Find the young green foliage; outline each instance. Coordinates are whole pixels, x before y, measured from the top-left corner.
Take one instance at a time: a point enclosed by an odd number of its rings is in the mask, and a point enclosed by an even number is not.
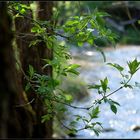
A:
[[[100,80],[102,89],[104,93],[105,92],[106,93],[108,86],[108,81],[107,76],[104,80]]]
[[[114,63],[115,64],[111,63],[107,63],[107,65],[109,65],[115,68],[119,71],[121,72],[125,69],[123,67],[118,64]]]
[[[91,113],[89,113],[89,114],[91,118],[91,119],[96,118],[98,118],[99,112],[100,114],[99,106],[97,106],[97,107],[92,109]]]
[[[140,66],[140,62],[136,61],[138,60],[136,59],[132,61],[128,61],[127,63],[129,68],[129,72],[132,76],[135,72],[136,73],[137,70],[140,69],[139,64]]]
[[[69,64],[68,60],[72,58],[69,52],[69,48],[66,42],[73,43],[81,47],[86,43],[92,46],[99,51],[100,51],[104,58],[104,61],[106,61],[105,55],[101,48],[98,48],[96,42],[99,38],[105,40],[109,43],[111,42],[114,46],[117,37],[111,30],[107,28],[103,17],[111,16],[104,12],[99,12],[96,8],[93,13],[89,14],[84,14],[80,16],[74,16],[68,19],[62,26],[58,26],[52,25],[50,21],[40,21],[32,19],[31,20],[33,26],[31,30],[32,35],[34,35],[34,39],[30,43],[29,47],[36,47],[37,43],[44,42],[48,48],[53,50],[53,60],[43,59],[45,63],[42,69],[46,68],[51,65],[53,69],[53,77],[50,77],[44,74],[39,74],[34,70],[33,66],[29,65],[28,76],[26,76],[27,82],[25,89],[26,91],[32,88],[39,96],[47,107],[47,112],[49,112],[42,117],[42,123],[51,119],[55,115],[63,112],[67,111],[66,105],[74,108],[81,109],[86,109],[90,117],[89,119],[84,116],[80,115],[76,115],[74,120],[70,123],[70,128],[66,127],[71,131],[69,132],[74,134],[81,130],[86,129],[90,129],[94,131],[97,136],[99,135],[100,131],[96,126],[102,127],[100,122],[90,122],[99,117],[100,109],[100,104],[104,102],[109,104],[112,112],[117,113],[117,105],[120,106],[117,102],[107,98],[109,96],[115,93],[121,89],[125,87],[131,88],[133,86],[128,84],[132,77],[139,69],[140,62],[137,61],[137,59],[127,62],[129,69],[129,75],[125,74],[121,74],[125,68],[115,63],[109,63],[107,64],[113,67],[119,71],[123,79],[122,84],[119,88],[112,92],[108,94],[107,93],[109,90],[108,84],[109,80],[106,76],[103,80],[100,80],[100,84],[89,85],[88,88],[97,90],[99,95],[102,95],[100,99],[95,100],[92,106],[86,108],[84,107],[76,107],[70,104],[73,98],[68,94],[64,93],[62,89],[59,89],[61,83],[62,77],[66,77],[71,73],[77,75],[81,74],[77,69],[81,66],[77,64]],[[26,5],[19,2],[11,2],[10,8],[13,8],[14,12],[17,11],[15,17],[19,16],[24,17],[30,8],[30,7]],[[77,131],[76,127],[76,123],[82,120],[85,126]],[[54,30],[50,33],[46,32],[49,29]],[[60,36],[63,40],[59,39]],[[61,92],[55,92],[59,90]],[[94,105],[98,105],[95,108]]]
[[[113,112],[116,114],[117,113],[117,109],[116,105],[120,106],[120,104],[118,102],[114,101],[111,99],[109,99],[105,98],[104,101],[108,103],[109,103],[110,107],[110,108],[112,111]]]

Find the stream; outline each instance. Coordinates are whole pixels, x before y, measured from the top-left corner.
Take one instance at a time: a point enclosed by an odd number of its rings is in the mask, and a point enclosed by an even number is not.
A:
[[[98,121],[101,122],[104,129],[104,131],[100,133],[101,134],[97,137],[95,134],[92,130],[83,130],[78,132],[75,138],[97,138],[132,138],[140,138],[140,90],[137,86],[133,89],[127,88],[122,89],[116,93],[111,96],[111,98],[115,101],[119,102],[120,106],[118,106],[117,114],[115,114],[110,110],[110,106],[107,104],[103,103],[101,106],[101,111],[98,118],[94,121]],[[102,79],[106,77],[108,77],[109,81],[109,86],[111,90],[112,91],[113,91],[119,87],[120,87],[121,77],[118,71],[114,68],[105,64],[108,62],[115,63],[117,63],[125,67],[127,72],[128,68],[127,67],[127,62],[136,58],[140,61],[140,46],[136,46],[132,45],[134,46],[118,46],[115,48],[106,48],[105,47],[104,52],[106,56],[106,62],[103,62],[103,58],[100,52],[98,52],[89,48],[85,49],[83,49],[80,51],[77,49],[71,51],[71,52],[74,57],[74,58],[71,63],[76,63],[81,65],[80,71],[80,75],[81,79],[85,81],[88,84],[97,83]],[[89,97],[85,98],[82,102],[74,102],[73,105],[78,106],[86,107],[91,105],[94,100],[100,97],[96,92],[95,90],[89,90]],[[69,108],[71,115],[75,115],[77,114],[86,116],[86,110],[80,110]],[[135,74],[130,83],[133,84],[136,82],[140,82],[140,70]],[[77,126],[77,128],[81,128],[84,124],[80,121]]]

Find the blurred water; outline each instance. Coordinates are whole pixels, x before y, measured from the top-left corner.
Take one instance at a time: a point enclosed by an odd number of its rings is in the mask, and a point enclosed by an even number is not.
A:
[[[100,117],[95,120],[102,122],[102,127],[107,128],[114,130],[115,131],[105,132],[101,133],[99,137],[96,136],[93,131],[89,130],[83,130],[78,132],[77,137],[78,138],[132,138],[140,138],[140,130],[138,131],[132,131],[133,126],[140,126],[140,89],[137,88],[133,89],[126,88],[119,91],[110,97],[114,100],[120,103],[121,106],[119,107],[116,115],[112,112],[111,111],[109,105],[105,104],[101,104],[101,110]],[[109,85],[112,90],[112,91],[116,89],[120,86],[121,76],[120,76],[118,71],[111,67],[106,65],[103,61],[102,57],[100,53],[92,50],[85,50],[82,52],[78,52],[73,55],[77,56],[82,58],[80,59],[74,59],[73,61],[82,65],[80,72],[81,72],[80,77],[89,84],[94,83],[101,79],[105,78],[107,76],[109,80]],[[121,47],[117,47],[117,49],[105,49],[105,53],[107,60],[107,62],[110,62],[117,63],[123,66],[126,66],[126,62],[132,60],[136,57],[139,61],[140,59],[140,46],[125,46]],[[98,97],[94,90],[89,90],[90,94],[90,96],[87,101],[86,99],[82,103],[80,102],[73,103],[76,105],[79,106],[90,106],[94,99]],[[140,69],[134,76],[132,80],[131,79],[131,83],[134,83],[135,81],[140,82]],[[72,114],[80,114],[82,115],[87,114],[82,110],[76,110],[71,108],[70,110]],[[82,125],[82,123],[79,123],[77,127],[80,128]]]

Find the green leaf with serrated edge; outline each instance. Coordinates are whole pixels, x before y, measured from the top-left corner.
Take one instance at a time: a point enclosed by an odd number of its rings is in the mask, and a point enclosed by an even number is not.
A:
[[[99,106],[95,107],[97,108],[93,108],[91,113],[89,113],[90,117],[93,118],[98,118],[98,115],[100,111],[99,108]]]
[[[129,72],[132,76],[139,68],[140,70],[139,64],[140,66],[140,62],[136,61],[138,60],[136,59],[132,61],[128,61],[127,63],[129,68]]]
[[[100,80],[103,91],[106,92],[108,83],[108,81],[107,76],[104,80]]]
[[[107,63],[107,65],[113,66],[115,68],[120,71],[120,72],[124,70],[124,68],[118,64],[114,63]]]

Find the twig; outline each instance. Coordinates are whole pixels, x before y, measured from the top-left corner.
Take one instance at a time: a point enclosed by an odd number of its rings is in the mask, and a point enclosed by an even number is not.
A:
[[[9,8],[8,9],[14,12],[17,12],[21,15],[28,19],[29,20],[31,20],[33,22],[38,24],[38,25],[43,27],[44,26],[37,21],[32,18],[29,17],[21,13],[20,14],[17,10]],[[53,33],[60,36],[69,40],[70,37],[60,34],[56,32],[51,32]]]
[[[99,100],[94,102],[92,106],[88,107],[80,107],[74,106],[70,104],[60,101],[52,99],[53,101],[61,103],[76,109],[83,109],[88,110],[94,106],[94,104],[98,103],[99,102],[100,102],[107,97],[109,97],[110,96],[124,87],[125,87],[126,84],[131,80],[132,76],[130,78],[125,85],[120,87],[106,96],[104,96]],[[77,32],[73,34],[74,35],[67,37],[69,36],[65,36],[61,34],[54,32],[52,33],[56,33],[55,34],[65,38],[69,39],[79,32],[80,31],[83,30],[83,29],[85,25]],[[18,14],[20,14],[26,18],[36,23],[41,26],[44,26],[42,25],[37,21],[21,13]],[[21,70],[25,77],[29,82],[34,82],[32,81],[31,81],[21,68]],[[7,8],[15,12],[17,12],[19,11],[9,8]],[[90,18],[86,24],[91,20]]]
[[[60,101],[56,99],[57,100],[53,99],[50,99],[53,101],[66,105],[75,109],[80,109],[89,110],[88,107],[80,107],[69,104],[65,102]]]
[[[13,106],[17,108],[18,107],[23,107],[28,105],[32,103],[34,103],[32,102],[36,99],[34,97],[30,102],[23,104]]]
[[[56,117],[60,124],[65,128],[71,131],[73,130],[67,126],[57,117]]]
[[[20,35],[18,36],[23,38],[28,36],[35,37],[36,35],[28,33],[18,33],[16,32],[17,35]]]
[[[60,36],[68,40],[70,40],[70,38],[72,38],[81,31],[82,31],[85,25],[80,29],[80,30],[76,32],[69,36],[66,36],[56,32],[52,31],[51,33],[55,34],[56,35]],[[18,12],[18,13],[23,16],[29,20],[31,20],[33,22],[38,24],[38,25],[43,27],[44,26],[37,21],[32,18],[29,17],[21,13],[19,13],[20,12],[14,9],[8,8],[10,10],[14,12]],[[86,24],[88,24],[88,23],[91,19],[90,18]]]

